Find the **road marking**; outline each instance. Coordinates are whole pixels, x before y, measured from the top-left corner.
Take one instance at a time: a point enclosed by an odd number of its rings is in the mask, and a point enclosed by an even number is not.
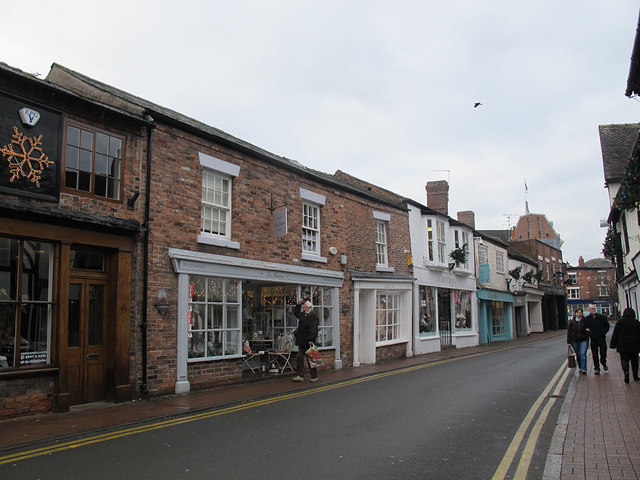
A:
[[[144,425],[124,429],[57,444],[17,453],[0,456],[0,465],[15,462],[90,445],[160,429],[211,418],[287,400],[306,396],[395,375],[432,367],[452,362],[516,348],[516,346],[510,346],[489,351],[445,359],[365,376],[353,379],[285,394],[281,394],[266,398],[221,408],[215,410],[188,415]]]
[[[494,475],[491,480],[504,480],[523,441],[525,434],[539,410],[545,399],[546,403],[542,411],[530,433],[526,444],[521,454],[516,473],[512,480],[525,480],[540,432],[549,414],[551,408],[557,399],[557,397],[549,396],[551,389],[556,385],[553,395],[558,395],[562,389],[570,371],[566,366],[566,360],[561,366],[530,409],[517,431]]]

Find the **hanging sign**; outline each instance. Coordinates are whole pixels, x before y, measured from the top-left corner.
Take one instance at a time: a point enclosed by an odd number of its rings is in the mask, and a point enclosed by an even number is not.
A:
[[[279,209],[273,212],[273,219],[274,237],[277,238],[287,235],[287,207]]]

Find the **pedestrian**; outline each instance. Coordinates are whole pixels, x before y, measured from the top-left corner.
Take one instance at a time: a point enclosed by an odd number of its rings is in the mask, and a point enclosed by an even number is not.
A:
[[[592,353],[594,366],[594,374],[600,375],[600,364],[605,371],[608,371],[607,360],[607,352],[606,335],[610,328],[608,319],[602,315],[598,313],[595,304],[588,305],[589,314],[583,320],[590,339],[590,345]]]
[[[319,320],[315,313],[312,312],[313,306],[309,298],[303,298],[297,304],[294,312],[298,320],[298,325],[294,332],[296,343],[298,347],[297,358],[297,374],[292,380],[296,382],[300,382],[304,381],[304,363],[307,362],[310,372],[311,382],[316,382],[318,378],[317,368],[312,368],[308,358],[305,352],[315,343],[318,332]]]
[[[580,373],[585,375],[587,372],[587,359],[586,354],[589,341],[589,337],[583,319],[583,310],[579,308],[575,311],[574,317],[569,322],[567,329],[567,344],[571,345],[575,353]]]
[[[610,347],[617,350],[620,356],[621,366],[624,373],[624,379],[625,383],[629,383],[629,363],[631,363],[631,368],[634,380],[639,382],[638,371],[638,355],[640,352],[640,323],[636,317],[635,311],[631,308],[627,308],[623,311],[623,315],[615,325],[611,338]]]

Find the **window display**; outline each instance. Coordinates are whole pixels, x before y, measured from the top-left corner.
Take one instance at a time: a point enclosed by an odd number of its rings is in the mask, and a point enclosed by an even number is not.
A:
[[[50,337],[52,304],[53,246],[46,243],[7,238],[0,238],[0,368],[50,364]]]
[[[468,330],[472,328],[471,309],[471,292],[462,290],[453,290],[454,298],[455,322],[455,330]]]
[[[436,334],[435,323],[436,316],[435,309],[435,287],[421,286],[419,288],[419,331],[421,336],[430,336]]]
[[[491,321],[492,335],[494,336],[505,335],[505,315],[504,302],[498,301],[491,301]]]
[[[396,340],[399,338],[400,330],[399,294],[395,294],[379,293],[376,297],[376,342],[382,342]]]

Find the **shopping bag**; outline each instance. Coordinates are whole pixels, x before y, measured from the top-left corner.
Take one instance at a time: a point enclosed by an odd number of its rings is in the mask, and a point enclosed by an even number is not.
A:
[[[310,364],[312,368],[316,368],[323,365],[323,359],[321,354],[317,347],[313,344],[305,353],[309,360]]]
[[[572,349],[571,346],[568,346],[568,357],[567,364],[568,368],[576,368],[576,361],[575,354]]]

